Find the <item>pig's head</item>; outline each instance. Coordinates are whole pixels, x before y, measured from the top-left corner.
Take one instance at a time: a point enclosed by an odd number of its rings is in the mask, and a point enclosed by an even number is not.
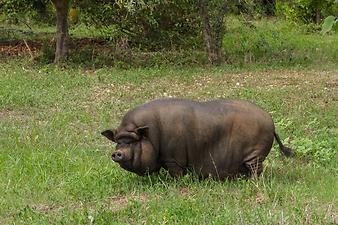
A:
[[[158,161],[158,154],[155,150],[149,139],[148,132],[149,127],[140,127],[131,131],[127,131],[105,130],[101,134],[106,137],[110,140],[116,143],[116,150],[112,154],[112,160],[118,163],[123,168],[131,172],[133,172],[141,176],[147,173],[152,173],[156,172],[160,169],[160,165]]]

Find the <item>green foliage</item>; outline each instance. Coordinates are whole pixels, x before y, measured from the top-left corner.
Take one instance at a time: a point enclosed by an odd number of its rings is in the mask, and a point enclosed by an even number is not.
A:
[[[311,138],[307,137],[291,141],[291,144],[296,147],[297,154],[305,159],[313,161],[313,163],[317,164],[320,163],[325,164],[329,164],[334,165],[332,164],[337,163],[332,160],[336,157],[337,152],[336,151],[336,150],[338,146],[334,140],[326,139],[320,139],[314,140]]]
[[[55,46],[50,43],[49,41],[45,40],[44,40],[42,45],[40,54],[35,59],[35,61],[39,64],[49,64],[53,62],[55,57]]]
[[[226,33],[223,43],[223,52],[226,64],[239,65],[258,64],[284,66],[308,66],[320,63],[330,63],[335,64],[338,59],[338,45],[336,44],[337,38],[334,34],[324,38],[317,33],[308,33],[308,25],[300,26],[294,26],[294,24],[281,20],[264,20],[248,21],[238,17],[230,16],[225,19]],[[164,66],[162,65],[206,65],[208,62],[202,47],[195,49],[185,49],[152,51],[130,45],[129,42],[110,40],[105,39],[106,34],[102,33],[102,29],[92,26],[88,27],[82,24],[70,28],[70,35],[72,39],[69,46],[70,50],[68,60],[69,65],[78,65],[97,68],[107,66],[115,66],[124,68],[137,67]],[[51,40],[55,31],[55,27],[32,26],[33,35],[4,35],[0,38],[12,38],[16,40],[20,40],[24,39],[44,43],[40,51],[40,56],[36,58],[39,63],[50,63],[53,58],[55,48]],[[105,28],[110,33],[117,33],[115,26],[109,26]],[[22,29],[22,27],[13,27],[13,29]]]
[[[317,19],[320,19],[336,12],[337,8],[338,7],[334,4],[334,0],[290,0],[286,1],[282,0],[276,0],[276,6],[277,14],[285,17],[289,20],[296,22],[309,23],[314,22],[318,23]]]
[[[52,6],[51,1],[47,0],[3,0],[0,4],[0,8],[2,13],[7,16],[7,20],[11,23],[18,23],[21,21],[25,21],[31,19],[41,23],[50,23],[54,18],[52,10],[53,10]]]
[[[321,127],[319,120],[316,118],[304,125],[304,130],[311,131],[312,137],[309,136],[301,137],[291,140],[288,138],[284,140],[284,143],[289,143],[293,146],[298,158],[301,158],[309,161],[317,166],[322,165],[328,165],[334,167],[337,162],[337,154],[338,144],[333,137],[337,134],[333,127]],[[293,125],[292,120],[284,118],[276,122],[277,127],[283,129],[290,129]]]
[[[179,1],[165,1],[153,0],[151,1],[119,1],[115,3],[110,1],[101,1],[94,4],[90,1],[75,1],[74,5],[81,8],[81,20],[88,24],[93,24],[101,28],[108,38],[117,42],[122,39],[127,39],[131,45],[140,47],[149,50],[159,50],[165,48],[194,48],[202,42],[198,36],[199,32],[199,21],[196,7],[193,1],[189,0]],[[108,32],[104,32],[104,27],[107,27],[112,24],[115,28],[115,33]]]
[[[236,15],[242,14],[245,17],[249,17],[257,19],[260,18],[268,16],[274,16],[275,14],[275,0],[242,0],[240,1],[233,1],[232,4],[228,4],[230,5],[231,12]]]

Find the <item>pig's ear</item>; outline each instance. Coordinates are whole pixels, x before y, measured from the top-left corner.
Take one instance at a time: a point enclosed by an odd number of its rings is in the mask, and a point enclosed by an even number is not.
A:
[[[139,127],[135,129],[135,133],[136,132],[138,136],[142,138],[143,137],[148,137],[149,129],[149,127],[147,126],[142,126],[144,127]]]
[[[115,142],[115,138],[116,130],[106,130],[102,132],[101,131],[101,135],[105,136],[105,137],[114,142]]]

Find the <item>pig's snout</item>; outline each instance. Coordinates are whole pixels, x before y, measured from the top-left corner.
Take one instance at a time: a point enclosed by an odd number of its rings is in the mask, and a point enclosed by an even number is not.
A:
[[[118,150],[112,154],[112,160],[115,162],[119,162],[123,160],[124,156],[123,152]]]

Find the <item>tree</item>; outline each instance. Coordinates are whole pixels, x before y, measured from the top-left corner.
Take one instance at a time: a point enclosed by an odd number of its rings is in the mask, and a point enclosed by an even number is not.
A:
[[[81,21],[87,24],[93,25],[99,28],[104,34],[107,29],[107,38],[119,43],[119,39],[128,40],[128,44],[143,49],[154,51],[166,49],[194,48],[201,45],[200,30],[200,22],[198,14],[198,8],[195,0],[141,0],[137,1],[133,0],[121,0],[117,1],[107,0],[96,1],[94,5],[91,0],[73,0],[72,5],[81,9]],[[110,32],[112,27],[115,32]]]
[[[22,19],[24,19],[29,16],[30,18],[39,19],[48,17],[47,7],[50,2],[48,1],[50,0],[1,0],[0,3],[0,10],[1,14],[3,14],[7,16],[7,18],[13,21],[17,20],[22,21]]]
[[[54,62],[58,62],[68,54],[68,41],[69,37],[68,28],[68,20],[67,22],[68,16],[69,4],[69,0],[52,0],[53,3],[56,10],[57,22],[56,22],[57,27],[56,42],[56,46],[55,57]]]
[[[203,37],[207,52],[209,61],[213,64],[217,64],[221,63],[222,57],[222,44],[223,38],[225,34],[225,30],[223,20],[227,12],[229,2],[226,0],[220,1],[198,0],[199,11],[202,22],[202,27]]]

